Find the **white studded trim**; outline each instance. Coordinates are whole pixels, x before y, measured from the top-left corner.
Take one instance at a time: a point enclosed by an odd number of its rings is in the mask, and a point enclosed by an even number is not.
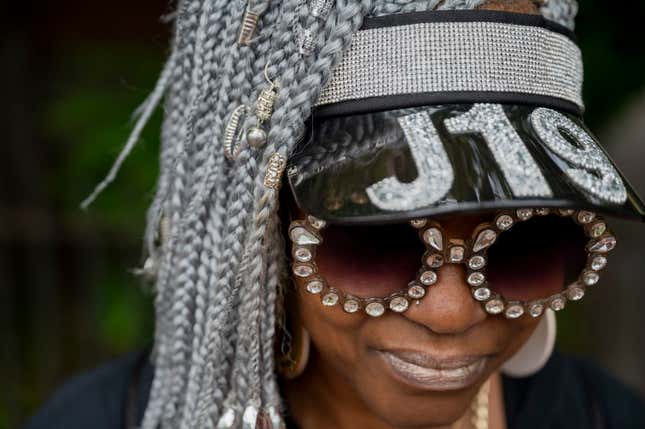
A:
[[[417,303],[427,295],[427,291],[439,281],[439,269],[445,264],[466,264],[466,281],[470,287],[473,299],[481,303],[484,310],[491,315],[502,315],[511,320],[526,316],[540,317],[547,308],[557,311],[563,310],[569,301],[574,302],[583,299],[588,289],[596,285],[607,265],[607,255],[616,247],[616,239],[602,218],[590,211],[582,210],[536,208],[532,209],[521,209],[499,212],[492,219],[492,223],[483,223],[476,227],[468,240],[448,238],[439,223],[431,219],[417,219],[410,222],[427,248],[422,258],[422,265],[415,279],[409,283],[405,289],[385,297],[356,297],[333,287],[320,275],[315,259],[317,245],[322,243],[321,230],[325,228],[325,222],[310,216],[303,220],[292,221],[288,232],[292,243],[292,274],[303,281],[305,290],[311,295],[318,295],[323,305],[329,307],[339,306],[347,313],[363,313],[372,317],[382,317],[388,310],[397,313],[405,313],[413,303]],[[577,279],[555,295],[529,301],[507,301],[505,297],[494,293],[486,274],[488,251],[495,243],[500,235],[504,234],[515,226],[536,216],[550,215],[567,217],[584,230],[589,241],[586,246],[587,263]]]

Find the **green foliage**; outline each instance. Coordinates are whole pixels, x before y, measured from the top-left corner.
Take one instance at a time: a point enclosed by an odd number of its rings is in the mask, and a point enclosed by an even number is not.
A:
[[[64,70],[66,91],[49,100],[43,119],[43,131],[52,139],[58,141],[65,155],[52,175],[50,191],[54,199],[65,211],[76,212],[79,203],[107,173],[126,140],[132,128],[132,114],[151,89],[162,62],[161,56],[156,52],[152,53],[143,48],[92,45],[84,49],[79,49],[60,59],[59,69]],[[151,198],[157,172],[158,139],[161,116],[159,111],[145,130],[141,140],[127,161],[114,184],[105,191],[91,208],[93,218],[106,227],[119,229],[134,236],[140,234],[142,215]]]
[[[619,114],[626,104],[631,101],[645,89],[645,47],[636,31],[642,24],[642,20],[645,15],[645,4],[640,2],[625,4],[616,4],[602,0],[580,0],[580,10],[576,31],[579,36],[579,44],[583,52],[585,71],[584,98],[587,106],[586,119],[593,129]]]
[[[96,312],[97,335],[101,340],[101,346],[111,354],[121,354],[143,346],[151,342],[151,337],[153,316],[148,293],[137,287],[138,280],[123,271],[122,267],[110,265],[111,273],[104,278],[101,283],[96,285],[93,301]]]
[[[142,46],[90,43],[58,54],[55,61],[56,70],[42,70],[43,78],[51,81],[51,93],[39,100],[40,114],[33,133],[47,145],[55,159],[48,161],[47,181],[42,184],[60,222],[59,230],[73,236],[61,238],[66,243],[80,243],[92,252],[86,257],[81,254],[77,262],[62,259],[58,270],[74,270],[84,277],[80,281],[87,292],[74,285],[53,283],[62,297],[64,330],[56,340],[59,345],[43,363],[41,336],[31,335],[29,331],[17,334],[26,338],[25,350],[19,352],[25,358],[11,364],[21,372],[24,382],[14,388],[14,408],[0,400],[0,429],[14,427],[37,408],[59,383],[73,373],[129,351],[146,346],[152,341],[153,315],[151,293],[145,290],[131,271],[140,264],[145,211],[152,198],[158,169],[158,152],[161,112],[157,112],[146,129],[141,140],[124,165],[114,184],[107,189],[87,212],[79,210],[79,204],[105,176],[126,140],[132,128],[132,114],[152,89],[163,62],[163,53]],[[86,263],[91,265],[86,269],[77,266]],[[22,314],[31,314],[31,308],[26,308]],[[4,379],[4,368],[0,368],[0,378]],[[27,154],[38,158],[43,154]],[[73,303],[79,307],[66,308]]]
[[[124,165],[114,184],[104,192],[86,214],[79,211],[78,204],[107,173],[130,133],[132,125],[131,116],[153,85],[162,63],[162,56],[145,48],[119,45],[111,46],[92,45],[77,50],[60,60],[59,67],[68,78],[68,90],[51,100],[43,119],[43,131],[63,145],[65,155],[52,175],[50,192],[52,197],[72,223],[83,218],[98,230],[97,235],[107,234],[107,254],[122,253],[124,247],[132,257],[134,248],[138,248],[144,225],[144,213],[151,199],[158,169],[157,154],[161,115],[159,111],[144,132],[141,140]],[[112,356],[143,345],[151,338],[152,314],[149,295],[139,286],[140,282],[128,269],[140,263],[139,258],[107,257],[106,265],[93,289],[99,347]]]

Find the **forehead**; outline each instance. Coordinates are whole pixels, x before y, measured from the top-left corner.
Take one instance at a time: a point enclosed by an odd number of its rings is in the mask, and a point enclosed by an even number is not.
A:
[[[435,218],[436,221],[440,223],[442,227],[449,236],[464,238],[470,235],[477,226],[485,222],[489,222],[493,219],[494,215],[493,213],[483,214],[464,214],[455,213]]]
[[[471,235],[474,229],[479,225],[483,223],[490,222],[494,219],[495,213],[492,212],[488,213],[455,213],[429,218],[439,223],[447,235],[457,238],[465,238]],[[289,200],[288,204],[290,217],[293,219],[304,219],[307,215],[293,201],[293,197],[289,195]],[[383,228],[383,225],[378,225],[373,228]],[[406,222],[402,222],[392,225],[399,225]],[[362,226],[362,228],[369,228],[369,226]]]

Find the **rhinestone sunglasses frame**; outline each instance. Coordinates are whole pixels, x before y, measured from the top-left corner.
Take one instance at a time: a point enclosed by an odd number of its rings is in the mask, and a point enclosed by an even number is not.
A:
[[[471,289],[472,296],[490,316],[503,314],[507,319],[517,319],[527,314],[535,318],[540,317],[547,307],[557,312],[563,310],[568,301],[579,301],[584,297],[587,288],[599,283],[600,275],[607,265],[607,255],[616,247],[616,239],[604,220],[593,212],[584,210],[537,208],[523,208],[512,211],[499,211],[492,222],[484,222],[475,227],[470,238],[466,240],[447,237],[439,222],[432,219],[417,219],[409,222],[416,229],[426,248],[422,261],[422,266],[415,279],[403,290],[384,297],[364,298],[348,294],[329,285],[319,273],[315,258],[317,246],[323,243],[321,232],[326,226],[326,222],[311,216],[291,222],[288,232],[292,245],[292,271],[295,276],[305,281],[305,290],[312,295],[320,295],[323,306],[332,307],[340,305],[346,313],[358,313],[362,311],[373,318],[383,316],[388,310],[397,313],[403,313],[426,296],[428,288],[438,282],[437,270],[445,264],[464,264],[466,268],[466,281]],[[577,279],[561,292],[545,298],[527,301],[508,300],[490,289],[486,276],[487,252],[501,234],[511,230],[513,226],[537,216],[555,215],[572,218],[575,223],[583,228],[588,241],[586,245],[587,262]]]

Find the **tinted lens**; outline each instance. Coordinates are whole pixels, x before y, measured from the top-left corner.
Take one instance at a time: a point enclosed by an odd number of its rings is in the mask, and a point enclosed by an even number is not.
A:
[[[510,230],[501,234],[495,244],[489,249],[487,273],[491,289],[509,300],[527,301],[546,298],[561,291],[576,280],[584,268],[586,260],[585,245],[587,241],[583,229],[571,219],[553,215],[544,217],[536,217],[513,226]]]
[[[418,237],[418,231],[407,224],[362,227],[358,226],[329,226],[322,231],[323,243],[318,246],[316,260],[320,274],[325,278],[330,286],[359,297],[385,297],[391,294],[405,289],[410,281],[414,280],[421,264],[424,247]]]

